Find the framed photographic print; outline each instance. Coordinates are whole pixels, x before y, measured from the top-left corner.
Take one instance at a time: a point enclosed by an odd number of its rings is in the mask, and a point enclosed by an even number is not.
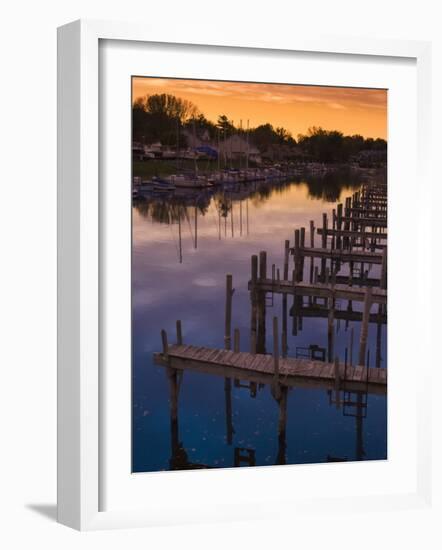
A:
[[[428,437],[422,419],[427,413],[428,372],[417,378],[412,364],[427,351],[421,267],[431,261],[420,243],[430,189],[424,159],[429,105],[426,98],[429,46],[424,43],[297,38],[272,44],[215,41],[213,45],[190,44],[183,34],[172,39],[133,25],[81,21],[59,29],[59,521],[80,529],[249,518],[287,515],[339,504],[344,512],[357,502],[363,507],[420,506],[429,498]],[[416,250],[420,261],[403,267],[409,249]],[[411,211],[416,227],[408,229]],[[422,185],[413,186],[416,172]]]

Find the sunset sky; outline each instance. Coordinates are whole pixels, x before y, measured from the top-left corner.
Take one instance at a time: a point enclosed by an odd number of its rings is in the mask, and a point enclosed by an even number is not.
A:
[[[387,90],[271,84],[244,83],[230,82],[133,77],[133,99],[149,94],[167,93],[192,101],[208,119],[215,122],[220,114],[224,114],[238,126],[241,119],[244,129],[248,120],[251,128],[267,122],[271,123],[274,127],[283,126],[296,138],[299,133],[305,133],[310,126],[320,126],[328,130],[339,130],[347,135],[360,134],[365,137],[382,138],[387,139]]]

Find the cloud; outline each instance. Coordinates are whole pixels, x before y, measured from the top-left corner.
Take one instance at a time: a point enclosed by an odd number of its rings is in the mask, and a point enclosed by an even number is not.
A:
[[[144,93],[157,93],[161,90],[177,94],[182,93],[189,93],[194,95],[228,97],[228,96],[240,98],[245,95],[249,101],[275,102],[287,104],[308,103],[320,105],[334,109],[342,110],[351,107],[361,109],[375,108],[385,110],[387,101],[386,90],[334,87],[288,84],[274,84],[234,82],[153,78],[139,78],[133,79],[138,90],[142,89]]]

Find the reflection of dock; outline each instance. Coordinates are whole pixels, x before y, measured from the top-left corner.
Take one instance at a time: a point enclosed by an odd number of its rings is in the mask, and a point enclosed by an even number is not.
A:
[[[256,354],[185,345],[175,345],[168,347],[167,353],[157,353],[154,357],[156,364],[170,367],[179,370],[188,370],[262,383],[272,384],[275,374],[274,358],[272,355]],[[306,387],[332,389],[336,387],[336,377],[347,390],[365,390],[370,393],[385,394],[387,382],[386,370],[359,366],[355,367],[339,365],[339,374],[337,374],[335,364],[303,359],[287,358],[279,358],[279,380],[285,386]]]

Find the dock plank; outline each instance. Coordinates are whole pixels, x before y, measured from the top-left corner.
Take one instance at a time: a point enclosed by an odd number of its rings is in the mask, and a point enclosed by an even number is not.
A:
[[[274,360],[272,355],[256,354],[196,346],[184,345],[180,346],[171,346],[169,350],[168,359],[161,353],[154,353],[155,364],[180,369],[192,369],[214,374],[248,380],[265,380],[268,384],[274,376]],[[305,359],[289,357],[279,359],[280,375],[286,385],[296,385],[304,381],[309,385],[332,387],[335,375],[333,364]],[[340,370],[341,380],[346,382],[346,386],[359,387],[367,387],[377,393],[386,393],[387,373],[384,369],[365,368],[361,366],[353,367],[347,366],[346,373],[344,365],[340,364]]]

